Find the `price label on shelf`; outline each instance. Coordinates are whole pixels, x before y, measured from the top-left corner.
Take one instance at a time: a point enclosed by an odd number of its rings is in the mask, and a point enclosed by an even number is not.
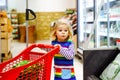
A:
[[[117,39],[116,44],[120,50],[120,40],[118,40]]]

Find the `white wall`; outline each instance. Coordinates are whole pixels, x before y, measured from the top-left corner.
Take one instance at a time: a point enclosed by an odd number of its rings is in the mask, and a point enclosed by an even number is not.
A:
[[[76,0],[28,0],[28,8],[33,10],[34,11],[39,12],[37,11],[42,12],[59,12],[64,11],[68,8],[76,8]],[[11,10],[13,8],[17,9],[19,12],[25,12],[26,6],[26,0],[8,0],[8,10]]]
[[[8,2],[8,11],[10,11],[12,9],[17,9],[17,11],[21,12],[25,12],[26,6],[26,0],[7,0]]]

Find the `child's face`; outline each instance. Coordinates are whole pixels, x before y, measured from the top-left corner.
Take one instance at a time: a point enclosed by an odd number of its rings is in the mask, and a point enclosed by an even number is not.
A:
[[[68,28],[64,23],[63,25],[59,25],[56,30],[56,32],[57,40],[61,42],[65,41],[68,37]]]

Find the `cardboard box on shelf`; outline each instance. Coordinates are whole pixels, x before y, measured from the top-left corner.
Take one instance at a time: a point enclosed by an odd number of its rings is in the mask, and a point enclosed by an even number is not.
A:
[[[35,34],[34,36],[35,32],[35,27],[36,26],[32,25],[28,27],[28,43],[34,43],[35,41]],[[19,27],[20,35],[20,42],[25,42],[26,40],[26,27],[25,26],[21,26]]]
[[[1,32],[1,39],[7,39],[12,37],[12,33],[8,32]]]
[[[1,53],[8,53],[10,51],[12,38],[7,38],[9,39],[1,39],[1,47],[2,45],[1,49]]]
[[[0,24],[7,24],[7,19],[9,18],[1,18],[0,16]]]
[[[1,31],[8,31],[8,28],[6,24],[0,24]]]

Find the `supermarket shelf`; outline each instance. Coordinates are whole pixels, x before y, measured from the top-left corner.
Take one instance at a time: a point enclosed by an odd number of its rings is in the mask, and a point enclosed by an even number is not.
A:
[[[109,33],[109,37],[116,38],[120,38],[120,34],[119,36],[120,33],[120,32],[118,33]],[[107,32],[99,32],[99,36],[107,36]]]

